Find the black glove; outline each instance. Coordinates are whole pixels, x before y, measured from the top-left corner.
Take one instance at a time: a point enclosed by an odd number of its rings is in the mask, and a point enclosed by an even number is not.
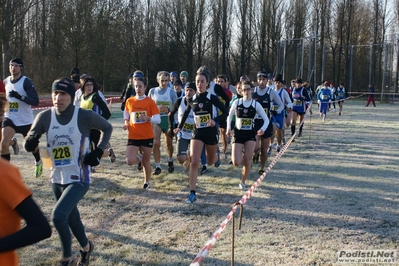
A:
[[[84,158],[84,164],[90,165],[91,166],[95,166],[99,165],[101,157],[102,157],[103,153],[103,151],[101,149],[97,148],[95,150],[87,154]]]
[[[39,140],[40,138],[39,134],[34,135],[36,136],[30,136],[25,139],[25,142],[24,147],[27,152],[34,152],[34,151],[39,144]]]
[[[9,92],[9,97],[13,97],[19,99],[20,101],[22,97],[17,91],[13,90]]]
[[[174,132],[172,128],[169,128],[166,133],[167,133],[168,136],[173,139],[174,135]]]

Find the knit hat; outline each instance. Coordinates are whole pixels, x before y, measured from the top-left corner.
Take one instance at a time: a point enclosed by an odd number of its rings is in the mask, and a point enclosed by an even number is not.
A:
[[[174,87],[175,85],[179,85],[182,86],[182,83],[180,79],[178,79],[173,83]]]
[[[18,64],[22,69],[23,67],[23,61],[19,58],[14,58],[10,60],[10,63],[14,63]]]
[[[194,91],[198,91],[197,90],[196,86],[194,82],[189,82],[191,83],[186,84],[185,88],[193,89]]]
[[[268,78],[268,74],[264,71],[259,71],[257,74],[257,78],[262,77],[264,78]]]
[[[277,74],[275,78],[274,79],[275,83],[277,81],[283,83],[282,75],[281,74]]]
[[[188,73],[187,71],[182,71],[180,74],[180,76],[184,76],[188,79],[189,78]]]
[[[71,97],[72,102],[73,101],[75,96],[75,88],[74,83],[71,79],[67,78],[61,78],[63,79],[58,79],[53,82],[52,87],[52,91],[56,91],[54,90],[60,91],[64,91],[68,93]]]
[[[174,76],[174,77],[178,78],[178,76],[176,72],[175,71],[171,71],[173,72],[170,72],[170,76]]]
[[[79,75],[80,75],[80,71],[79,68],[75,68],[77,67],[73,68],[70,70],[70,74],[71,76],[76,74]]]

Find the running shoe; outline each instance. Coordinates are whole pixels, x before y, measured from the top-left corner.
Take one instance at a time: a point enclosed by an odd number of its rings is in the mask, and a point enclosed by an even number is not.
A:
[[[197,200],[197,198],[195,194],[194,193],[190,193],[190,194],[187,200],[187,203],[192,204]]]
[[[247,188],[246,184],[241,182],[239,185],[239,188],[243,190],[246,190]]]
[[[145,182],[143,186],[143,189],[149,189],[150,187],[150,182]]]
[[[253,163],[256,164],[260,161],[259,160],[260,151],[256,151],[253,156]]]
[[[169,173],[173,173],[174,169],[173,161],[169,161],[171,162],[168,162],[168,171]]]
[[[279,145],[277,145],[276,150],[278,153],[280,152],[281,148],[281,146]]]
[[[36,178],[38,178],[42,176],[43,168],[43,164],[41,160],[40,161],[36,163],[35,170],[35,174]]]
[[[286,140],[284,136],[282,140],[283,144],[284,146],[286,144]]]
[[[221,163],[220,156],[219,152],[217,152],[217,156],[218,158],[214,165],[216,168],[220,166]]]
[[[142,164],[139,162],[137,168],[140,172],[143,168]]]
[[[89,242],[89,251],[85,252],[81,250],[80,251],[80,255],[77,266],[85,266],[89,265],[90,256],[94,248],[94,244],[90,241]]]
[[[116,158],[115,154],[112,148],[109,148],[108,150],[110,154],[109,153],[109,158],[112,164],[113,163],[115,162]]]
[[[70,260],[64,261],[60,261],[60,266],[76,266],[77,264],[77,258],[75,257],[71,258]]]
[[[155,172],[154,170],[153,175],[159,175],[161,172],[161,168],[160,167],[156,167]]]
[[[91,173],[95,173],[96,171],[96,170],[95,166],[92,166],[90,170],[91,170]]]
[[[341,116],[341,112],[339,112],[339,116]]]
[[[229,160],[228,164],[230,165],[233,164],[232,160]]]
[[[261,175],[265,172],[263,169],[261,169],[257,172]]]
[[[298,137],[301,137],[302,135],[302,131],[300,130],[298,134]]]
[[[205,165],[203,165],[201,170],[200,173],[201,175],[207,173],[208,171],[208,167]]]
[[[19,147],[17,141],[17,139],[15,138],[11,139],[15,142],[14,143],[12,146],[13,152],[14,150],[14,155],[18,155],[19,153]]]
[[[269,146],[267,154],[270,156],[274,147],[274,144],[270,144],[270,146]]]

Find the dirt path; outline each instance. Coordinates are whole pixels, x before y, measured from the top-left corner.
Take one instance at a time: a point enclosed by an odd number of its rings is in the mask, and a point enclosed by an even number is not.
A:
[[[364,250],[398,249],[399,166],[397,133],[399,129],[397,116],[398,106],[380,104],[376,107],[365,107],[363,102],[346,101],[343,114],[329,113],[326,122],[322,122],[314,106],[314,115],[306,121],[303,136],[290,146],[244,207],[242,231],[236,230],[235,265],[346,265],[337,263],[337,251],[342,250]],[[166,153],[163,149],[162,174],[151,179],[152,188],[148,191],[142,190],[143,176],[135,167],[128,167],[124,161],[126,137],[118,104],[113,104],[111,121],[114,131],[111,143],[116,151],[117,160],[113,165],[105,158],[94,175],[92,187],[79,205],[80,212],[88,233],[96,245],[91,265],[189,265],[199,251],[229,212],[233,203],[238,201],[245,193],[237,188],[241,170],[227,164],[227,158],[219,168],[212,167],[208,174],[198,178],[198,201],[192,206],[185,203],[188,195],[188,176],[179,165],[173,174],[167,174]],[[22,150],[19,156],[12,156],[12,162],[20,167],[26,183],[33,191],[36,200],[49,218],[54,203],[46,177],[39,179],[34,178],[33,157]],[[62,255],[56,230],[50,239],[19,250],[21,265],[55,265]],[[231,245],[231,222],[209,253],[203,265],[230,265]],[[258,177],[258,166],[254,165],[248,184],[252,184]],[[73,249],[78,250],[77,240],[73,239]]]

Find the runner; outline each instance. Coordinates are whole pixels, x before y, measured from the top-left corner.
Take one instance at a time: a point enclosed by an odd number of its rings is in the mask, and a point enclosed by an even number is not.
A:
[[[99,94],[98,85],[94,78],[88,77],[83,81],[82,88],[82,94],[81,98],[79,102],[80,103],[80,107],[87,110],[91,110],[95,112],[100,115],[107,120],[112,116],[108,108],[107,104]],[[90,148],[93,152],[97,147],[100,137],[101,133],[98,129],[92,128],[90,134],[90,140],[91,144]],[[115,162],[116,157],[114,152],[112,148],[108,148],[104,150],[104,156],[108,156],[111,162]],[[90,171],[95,172],[95,167],[92,167]],[[109,146],[107,143],[107,147]]]
[[[218,161],[218,133],[216,125],[219,122],[226,119],[227,115],[227,110],[222,102],[221,103],[217,96],[211,94],[211,92],[207,91],[210,84],[210,76],[208,71],[197,73],[195,80],[196,80],[197,93],[188,102],[188,104],[178,128],[175,132],[181,132],[191,110],[193,110],[195,125],[190,146],[190,151],[191,161],[189,173],[190,181],[190,194],[187,203],[193,203],[197,200],[195,191],[198,174],[198,169],[201,153],[204,145],[206,149],[207,162],[212,165]],[[218,117],[214,107],[216,107],[223,112]]]
[[[343,107],[345,97],[346,91],[345,93],[344,83],[340,83],[339,87],[337,89],[337,99],[339,107],[339,115],[341,115]]]
[[[67,77],[53,81],[52,90],[53,108],[43,111],[36,116],[31,129],[28,133],[24,146],[28,152],[38,149],[39,140],[42,135],[46,134],[46,146],[51,159],[50,180],[52,189],[56,202],[51,218],[60,238],[63,255],[60,265],[88,265],[90,257],[94,247],[93,242],[88,240],[77,207],[78,202],[83,198],[89,188],[91,179],[89,167],[98,165],[104,150],[110,138],[112,131],[112,125],[93,111],[86,110],[73,105],[75,90],[73,81]],[[89,153],[89,137],[91,128],[97,128],[103,132],[102,137],[96,149]],[[81,246],[80,255],[78,259],[72,254],[72,245],[71,230]]]
[[[155,163],[155,170],[152,175],[159,175],[161,172],[161,164],[160,166],[161,155],[160,146],[161,142],[160,138],[162,133],[164,134],[165,138],[165,142],[167,147],[168,159],[168,172],[171,173],[174,171],[173,158],[173,151],[172,138],[167,134],[168,126],[168,114],[173,103],[177,101],[177,96],[173,88],[168,86],[169,82],[169,73],[165,71],[161,71],[157,73],[157,79],[159,87],[154,88],[150,89],[148,95],[157,105],[160,112],[161,120],[160,124],[154,122],[153,127],[154,138],[153,147],[153,151]]]
[[[295,87],[292,92],[293,104],[293,110],[291,122],[291,131],[292,135],[294,135],[296,130],[296,124],[299,116],[299,124],[301,124],[305,116],[306,110],[306,102],[311,100],[310,99],[310,95],[309,97],[307,90],[302,86],[302,78],[298,77],[296,80]],[[302,135],[303,124],[302,123],[299,130],[298,137],[301,137]],[[293,139],[294,143],[295,139]]]
[[[36,107],[39,103],[39,97],[33,84],[29,78],[22,74],[24,68],[23,61],[18,58],[14,58],[9,63],[9,70],[11,75],[4,80],[4,82],[8,104],[8,109],[5,113],[2,125],[1,157],[9,161],[11,157],[9,147],[11,144],[15,156],[19,153],[19,148],[17,140],[14,136],[17,133],[22,134],[24,138],[25,138],[30,128],[34,118],[33,117],[32,105]],[[31,151],[35,159],[35,177],[41,177],[43,169],[39,149]]]
[[[258,83],[258,87],[255,88],[252,96],[254,100],[258,101],[261,105],[265,111],[266,115],[268,116],[269,122],[268,126],[266,130],[262,136],[256,136],[257,140],[253,158],[254,163],[259,160],[259,152],[260,154],[260,168],[258,172],[260,174],[264,174],[264,169],[268,156],[268,151],[270,144],[270,139],[273,133],[273,125],[271,121],[271,102],[275,102],[278,107],[275,113],[280,114],[284,109],[284,105],[281,100],[276,91],[271,87],[266,87],[269,77],[267,73],[263,71],[259,71],[257,75]],[[255,130],[258,131],[262,126],[264,122],[260,116],[255,117]],[[260,148],[258,143],[260,140]]]
[[[234,167],[243,164],[241,175],[241,181],[238,186],[243,190],[247,189],[245,182],[249,175],[251,166],[251,157],[254,151],[256,143],[255,144],[256,135],[262,136],[269,124],[269,120],[263,108],[256,100],[252,99],[253,88],[251,81],[242,81],[241,85],[243,97],[233,102],[229,112],[229,115],[227,121],[227,130],[226,134],[228,137],[233,136],[232,141],[232,160]],[[256,115],[262,118],[263,124],[260,129],[256,131],[254,125],[254,120]],[[233,134],[231,134],[231,124],[233,116],[235,116],[236,122],[233,130]]]
[[[186,109],[188,104],[188,100],[196,93],[196,88],[195,83],[191,82],[186,84],[185,89],[185,98],[179,98],[172,108],[172,109],[168,116],[169,118],[169,132],[173,131],[177,136],[177,141],[176,145],[177,149],[177,161],[184,166],[185,170],[188,170],[190,163],[190,156],[188,150],[194,127],[194,116],[191,110],[186,120],[180,133],[178,129],[173,125],[174,121],[174,117],[177,112],[178,119],[177,120],[179,124],[182,119],[184,112]]]
[[[324,122],[326,117],[328,106],[331,102],[332,96],[332,91],[330,87],[329,89],[329,83],[327,82],[326,81],[323,85],[322,89],[319,90],[317,97],[320,104],[320,109],[319,107],[320,115],[321,117],[322,115],[322,119]]]
[[[274,85],[275,83],[274,90],[276,91],[284,105],[284,111],[279,114],[275,113],[277,112],[279,106],[273,102],[272,112],[273,116],[272,119],[273,119],[272,123],[273,123],[275,133],[272,137],[271,142],[273,144],[275,134],[277,136],[277,144],[276,151],[280,153],[283,138],[284,134],[285,122],[285,117],[286,111],[291,114],[292,108],[292,103],[290,99],[289,95],[285,89],[283,88],[283,84],[282,75],[278,74],[274,79]]]
[[[0,234],[0,265],[19,266],[17,252],[14,250],[37,242],[51,236],[51,228],[46,218],[38,206],[32,198],[32,193],[25,185],[22,180],[22,176],[16,167],[7,162],[6,160],[0,159],[0,167],[2,170],[0,174]],[[4,92],[0,94],[0,112],[4,110],[7,104],[6,98]],[[23,218],[26,224],[21,230],[21,219]]]
[[[126,151],[126,162],[128,165],[132,165],[136,163],[142,163],[145,180],[143,187],[145,189],[150,189],[151,166],[150,162],[154,136],[151,124],[158,124],[161,120],[158,108],[153,100],[146,96],[145,92],[147,84],[144,77],[137,77],[133,80],[136,95],[127,99],[124,114],[125,123],[123,128],[128,131],[128,141]],[[139,153],[140,150],[142,154]]]

